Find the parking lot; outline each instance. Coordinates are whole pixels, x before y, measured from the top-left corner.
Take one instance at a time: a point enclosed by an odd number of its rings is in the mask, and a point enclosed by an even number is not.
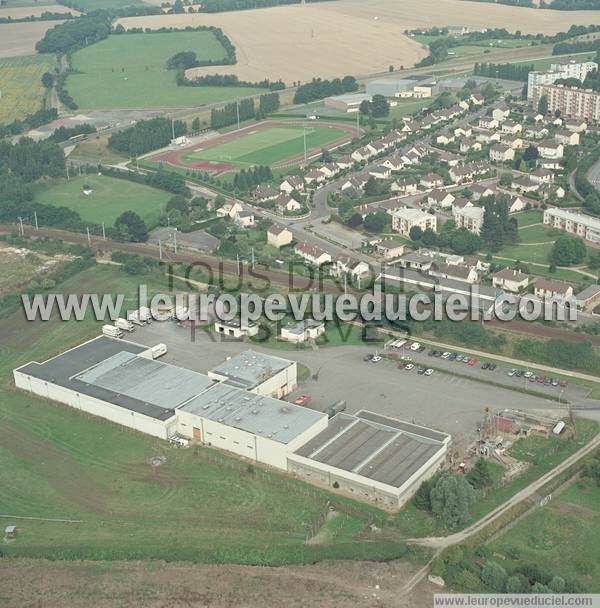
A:
[[[298,361],[311,369],[312,377],[295,391],[291,400],[304,393],[311,396],[310,407],[324,411],[332,404],[340,400],[346,401],[347,411],[353,413],[363,408],[400,418],[451,433],[456,444],[464,446],[475,438],[486,407],[496,410],[507,408],[553,412],[558,415],[567,415],[564,399],[584,401],[587,390],[572,384],[564,389],[564,398],[560,404],[556,400],[512,390],[524,386],[524,381],[511,378],[499,367],[492,372],[481,369],[481,365],[471,366],[428,356],[428,351],[410,354],[421,367],[435,367],[434,373],[429,377],[398,368],[398,362],[384,357],[377,364],[363,359],[374,350],[366,346],[344,346],[317,349],[283,350],[266,349],[254,344],[235,341],[215,342],[213,338],[201,331],[196,332],[195,342],[191,341],[190,332],[170,322],[157,323],[137,329],[129,339],[151,346],[164,341],[170,348],[163,360],[204,373],[230,356],[250,348]],[[557,388],[536,385],[536,391],[557,397]]]

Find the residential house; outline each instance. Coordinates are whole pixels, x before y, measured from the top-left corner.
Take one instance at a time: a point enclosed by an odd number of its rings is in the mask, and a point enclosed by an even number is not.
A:
[[[354,160],[350,154],[342,155],[335,159],[335,163],[340,170],[345,170],[351,168],[354,164]]]
[[[472,136],[472,128],[468,125],[464,126],[460,126],[454,129],[454,136],[458,138],[458,137],[463,138],[467,138]]]
[[[435,215],[429,214],[417,209],[406,207],[392,213],[392,229],[397,232],[406,237],[410,237],[410,230],[414,227],[418,227],[424,231],[428,229],[435,231],[437,227],[437,219]]]
[[[586,121],[582,119],[572,118],[567,118],[565,122],[565,128],[573,132],[582,133],[586,132],[588,126]]]
[[[406,269],[410,269],[422,272],[428,272],[431,268],[434,262],[434,258],[419,252],[413,251],[402,256],[397,262],[398,266]]]
[[[491,278],[493,286],[513,293],[517,293],[527,289],[529,282],[529,277],[525,274],[517,270],[507,268],[493,274]]]
[[[316,266],[320,266],[324,264],[332,262],[332,256],[327,252],[316,246],[304,242],[296,245],[294,249],[295,254],[301,257],[309,264]]]
[[[255,226],[255,217],[253,212],[247,210],[243,210],[237,214],[234,218],[234,222],[241,228],[249,228]]]
[[[563,144],[550,140],[544,140],[538,144],[538,152],[542,158],[554,160],[558,159],[562,159],[564,155],[564,148]]]
[[[475,140],[471,138],[467,138],[460,141],[459,148],[461,153],[465,154],[471,151],[481,151],[482,147],[482,143]]]
[[[277,211],[283,215],[283,214],[296,212],[302,209],[302,204],[291,196],[287,194],[283,193],[276,199]]]
[[[304,179],[307,185],[320,184],[326,181],[326,177],[320,170],[314,169],[307,173],[304,177]]]
[[[294,191],[303,192],[305,187],[304,181],[301,177],[297,176],[289,176],[280,184],[279,188],[280,192],[283,192],[289,194]]]
[[[480,184],[472,184],[469,188],[473,194],[473,199],[476,201],[489,196],[493,196],[495,193],[495,189],[489,186]]]
[[[508,162],[514,160],[515,154],[513,149],[503,144],[496,144],[490,148],[489,155],[490,160],[494,162],[502,162],[500,163]]]
[[[485,99],[482,94],[476,93],[475,93],[470,96],[469,101],[469,102],[475,106],[481,106],[485,103]]]
[[[391,174],[391,169],[383,164],[376,167],[369,171],[369,175],[377,179],[384,180],[390,178]]]
[[[367,174],[355,174],[343,182],[340,187],[340,190],[345,191],[349,189],[353,189],[357,192],[361,192],[364,188],[369,178]]]
[[[389,168],[392,171],[399,171],[404,168],[404,162],[401,154],[394,154],[384,160],[381,164],[382,165]]]
[[[270,186],[264,186],[260,185],[252,192],[252,199],[259,203],[269,202],[267,201],[275,200],[279,194],[279,191],[274,188]]]
[[[508,198],[507,205],[509,214],[518,212],[524,210],[528,202],[532,202],[518,195],[510,195]]]
[[[456,264],[448,264],[443,262],[435,261],[429,273],[432,276],[460,281],[471,284],[477,283],[479,279],[476,269],[472,266]]]
[[[464,228],[476,234],[480,234],[483,223],[484,214],[484,210],[482,207],[466,206],[461,209],[453,207],[453,218],[456,224],[457,228]]]
[[[510,114],[510,110],[506,104],[502,104],[492,110],[492,118],[500,123],[508,119]]]
[[[443,145],[447,145],[454,142],[455,141],[455,137],[452,133],[448,132],[447,132],[439,134],[436,138],[436,143],[439,144]]]
[[[451,193],[444,190],[438,189],[433,189],[428,195],[426,201],[431,205],[437,206],[443,208],[447,208],[451,206],[455,198]]]
[[[267,231],[267,243],[270,245],[279,249],[291,243],[293,239],[293,234],[287,227],[277,224],[272,224]]]
[[[579,133],[574,131],[570,131],[566,129],[556,131],[555,138],[556,142],[564,145],[565,146],[575,146],[579,145],[580,141],[580,137]]]
[[[240,213],[244,210],[241,204],[237,202],[231,203],[226,203],[220,208],[216,210],[217,217],[229,217],[233,219]]]
[[[536,280],[534,287],[534,292],[537,297],[541,299],[546,299],[555,298],[559,300],[564,300],[573,296],[573,287],[570,285],[561,281],[552,280],[541,278]]]
[[[443,178],[435,173],[431,173],[420,177],[420,184],[423,188],[427,189],[440,188],[443,184]]]
[[[541,168],[556,171],[562,170],[562,165],[560,159],[547,159],[543,158],[538,160],[538,166]]]
[[[397,180],[392,183],[390,187],[391,192],[396,193],[403,195],[410,195],[418,193],[418,184],[416,180],[408,179],[404,179],[402,180]]]
[[[359,278],[367,275],[370,271],[370,267],[366,262],[347,257],[337,257],[332,260],[331,272],[332,276],[341,277],[348,275],[354,278]]]
[[[376,252],[386,260],[390,260],[395,259],[403,255],[405,247],[402,243],[389,239],[387,240],[383,240],[379,242],[374,245]]]
[[[585,311],[592,312],[600,303],[600,285],[590,285],[575,296],[578,308]]]
[[[485,116],[480,118],[478,124],[480,128],[484,129],[493,130],[498,129],[499,125],[499,121],[493,117]]]
[[[516,135],[522,132],[522,125],[510,120],[505,121],[507,122],[502,123],[501,128],[501,132],[507,134],[512,135]]]
[[[373,154],[372,150],[364,145],[363,147],[359,148],[351,153],[351,157],[354,161],[359,163],[367,161]]]
[[[551,184],[554,180],[554,173],[546,169],[539,168],[535,170],[530,174],[530,179],[534,182],[538,184]]]
[[[524,136],[528,138],[537,140],[542,139],[548,136],[549,132],[545,126],[536,124],[534,125],[529,125],[525,127],[524,132]]]
[[[521,176],[513,180],[511,186],[515,191],[526,193],[536,192],[539,188],[539,183],[532,180],[529,175],[524,175],[526,176]]]

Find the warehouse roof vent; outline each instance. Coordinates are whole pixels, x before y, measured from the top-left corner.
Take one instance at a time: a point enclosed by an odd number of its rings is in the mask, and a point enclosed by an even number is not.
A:
[[[284,406],[280,408],[280,412],[283,413],[287,413],[289,412],[289,408],[286,406]]]
[[[254,409],[250,412],[254,415],[256,415],[260,412],[256,409]]]

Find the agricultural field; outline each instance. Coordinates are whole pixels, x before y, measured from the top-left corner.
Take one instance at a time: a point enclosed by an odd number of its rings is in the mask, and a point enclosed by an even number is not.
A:
[[[9,2],[7,6],[3,4],[0,5],[0,19],[21,19],[29,17],[40,17],[44,12],[61,13],[70,13],[74,16],[79,14],[79,12],[66,6],[59,5],[49,1],[43,1],[38,3],[28,2]]]
[[[271,165],[286,159],[301,155],[304,150],[304,128],[299,125],[273,127],[249,134],[237,139],[212,147],[202,150],[190,152],[182,157],[182,161],[186,164],[192,164],[199,160],[231,163],[239,167],[245,167],[257,165]],[[307,150],[317,149],[343,137],[347,133],[341,129],[313,128],[308,127],[306,131],[306,140]]]
[[[40,55],[0,59],[0,124],[7,124],[33,113],[42,108],[45,92],[41,82],[41,77],[45,72],[53,70],[55,63],[54,56]]]
[[[491,544],[492,550],[506,556],[503,566],[509,571],[521,565],[529,563],[535,564],[540,568],[558,575],[565,579],[577,581],[588,592],[600,592],[600,486],[588,480],[581,480],[576,482],[555,498],[543,509],[539,509],[519,522],[507,532]]]
[[[89,317],[79,323],[64,323],[54,319],[46,323],[28,323],[17,313],[0,321],[3,348],[0,353],[0,512],[42,519],[20,520],[17,540],[2,547],[7,556],[105,560],[122,559],[158,559],[209,563],[288,564],[339,558],[388,559],[414,553],[398,541],[384,540],[365,542],[368,514],[378,517],[381,513],[369,506],[341,498],[332,499],[343,508],[345,504],[355,509],[344,519],[345,525],[324,544],[306,544],[305,540],[317,531],[325,520],[331,495],[311,486],[243,462],[209,448],[177,449],[159,440],[80,413],[67,407],[15,391],[11,384],[11,369],[31,360],[41,360],[98,334],[101,323]],[[95,266],[67,280],[60,289],[67,293],[124,293],[127,303],[134,301],[138,282],[143,279],[151,293],[168,293],[167,278],[157,275],[135,279],[112,266]],[[67,522],[49,521],[42,518],[71,520]]]
[[[13,57],[17,57],[36,54],[35,45],[45,34],[47,30],[63,22],[58,20],[56,21],[43,21],[0,24],[0,58]]]
[[[157,224],[162,210],[172,195],[167,192],[125,180],[95,174],[72,177],[69,181],[63,180],[57,181],[46,186],[39,186],[34,195],[34,200],[41,203],[67,207],[77,212],[83,220],[96,224],[112,225],[117,217],[125,211],[130,210],[135,212],[151,227]],[[88,195],[83,194],[83,187],[87,183],[92,189],[92,193]]]
[[[195,51],[199,60],[219,60],[225,57],[225,51],[215,36],[210,32],[179,32],[167,33],[115,35],[78,51],[72,56],[72,67],[78,72],[67,77],[67,89],[81,109],[169,108],[197,107],[204,104],[228,100],[266,91],[247,87],[182,87],[175,85],[176,74],[174,70],[166,70],[165,66],[168,58],[181,51]],[[212,67],[212,73],[225,71],[229,73],[228,66],[222,67]]]

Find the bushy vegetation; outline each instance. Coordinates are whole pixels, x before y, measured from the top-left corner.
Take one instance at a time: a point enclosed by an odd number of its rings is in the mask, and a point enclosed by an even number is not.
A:
[[[480,76],[527,82],[529,72],[534,70],[534,65],[524,64],[507,63],[503,64],[485,63],[476,63],[474,67],[474,74]]]
[[[299,86],[296,91],[294,98],[294,104],[305,104],[331,96],[336,95],[353,92],[358,90],[358,84],[355,78],[351,76],[346,76],[342,79],[324,80],[319,78],[315,78],[309,83]]]
[[[46,32],[43,38],[36,43],[36,50],[40,53],[70,53],[78,49],[107,38],[111,31],[111,17],[104,11],[98,11],[90,15],[85,15],[80,18],[57,25]]]
[[[170,142],[173,136],[178,137],[184,135],[187,131],[187,127],[185,122],[176,120],[172,123],[170,119],[160,117],[152,119],[140,121],[133,126],[118,132],[113,133],[110,137],[108,141],[109,146],[116,151],[131,156],[137,156],[167,146]]]

